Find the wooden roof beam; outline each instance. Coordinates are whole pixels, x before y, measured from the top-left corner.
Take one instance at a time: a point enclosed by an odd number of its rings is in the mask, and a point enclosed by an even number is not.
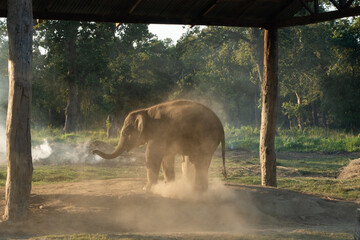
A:
[[[211,12],[216,6],[218,1],[216,0],[211,1],[207,6],[206,6],[199,15],[201,16],[205,16]]]
[[[132,14],[137,7],[141,2],[143,0],[137,0],[135,4],[129,9],[128,14]]]
[[[287,12],[294,2],[298,0],[289,0],[278,10],[279,11],[275,13],[274,16],[279,16]]]
[[[237,11],[238,13],[239,20],[241,17],[246,11],[248,9],[253,5],[255,5],[253,4],[257,1],[248,1],[242,8]]]
[[[360,15],[360,5],[359,7],[347,8],[346,8],[339,10],[321,13],[316,14],[308,16],[299,17],[295,17],[288,19],[282,19],[278,20],[276,24],[279,28],[286,27],[311,24],[317,23],[334,20],[337,19],[346,17],[350,17]]]

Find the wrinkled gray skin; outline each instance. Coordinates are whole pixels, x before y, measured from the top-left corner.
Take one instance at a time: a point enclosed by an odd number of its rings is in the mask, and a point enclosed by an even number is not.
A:
[[[152,106],[152,107],[131,112],[125,119],[118,145],[112,153],[107,154],[98,150],[92,152],[106,159],[112,159],[123,153],[141,145],[147,144],[146,151],[147,183],[144,189],[149,192],[152,185],[157,183],[160,167],[161,165],[164,176],[166,182],[175,180],[174,163],[176,154],[183,154],[183,167],[184,175],[194,180],[194,186],[196,190],[205,191],[208,186],[208,169],[213,155],[219,144],[222,143],[223,170],[223,174],[226,175],[225,168],[225,156],[224,132],[223,127],[219,119],[213,111],[201,104],[187,100],[177,100]]]

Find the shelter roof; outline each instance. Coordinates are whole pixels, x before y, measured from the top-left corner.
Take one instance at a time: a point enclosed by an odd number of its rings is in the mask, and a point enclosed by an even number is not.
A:
[[[296,21],[296,15],[300,10],[306,8],[311,14],[311,9],[314,9],[314,13],[318,13],[318,0],[33,0],[33,10],[34,18],[41,19],[75,20],[84,21],[99,21],[125,23],[155,23],[172,24],[205,25],[240,26],[247,27],[268,27],[269,25],[288,26],[302,24]],[[0,0],[0,16],[6,17],[7,13],[7,0]],[[342,4],[348,8],[353,4],[353,0],[338,0],[340,6]],[[357,10],[360,15],[360,9]]]

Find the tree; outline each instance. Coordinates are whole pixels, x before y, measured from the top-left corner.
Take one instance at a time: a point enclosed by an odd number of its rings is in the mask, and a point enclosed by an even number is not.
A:
[[[7,23],[9,39],[9,96],[7,120],[7,175],[5,191],[5,212],[2,219],[16,221],[21,219],[27,215],[30,197],[33,166],[32,167],[31,144],[30,121],[31,91],[32,65],[32,18],[32,2],[29,0],[21,0],[17,1],[9,1],[8,6],[8,18]]]
[[[108,63],[109,74],[101,79],[104,95],[104,102],[107,107],[108,111],[116,121],[121,121],[129,111],[134,109],[152,105],[168,99],[168,93],[173,87],[176,81],[175,72],[176,65],[174,61],[173,48],[168,41],[160,41],[153,36],[149,31],[147,25],[129,24],[122,24],[118,30],[119,38],[115,42],[116,56]]]
[[[291,124],[295,120],[299,129],[303,130],[305,125],[319,125],[318,107],[322,92],[321,82],[325,79],[330,62],[330,56],[328,49],[330,43],[331,29],[331,25],[327,23],[298,27],[280,31],[280,61],[279,65],[280,71],[280,93],[282,97],[282,111],[289,120]]]
[[[323,104],[327,105],[328,111],[329,111],[328,122],[337,128],[343,128],[357,132],[360,124],[360,85],[359,81],[360,75],[360,36],[359,32],[360,26],[360,19],[358,18],[355,20],[341,20],[334,23],[331,52],[332,53],[331,64],[328,71],[328,77],[324,80],[323,85],[324,91]]]
[[[36,34],[35,61],[39,63],[35,69],[34,90],[34,95],[38,97],[34,100],[35,110],[43,114],[48,114],[48,121],[55,125],[64,124],[65,126],[64,130],[70,132],[80,127],[87,127],[91,119],[99,119],[103,108],[102,103],[102,96],[100,79],[108,75],[107,65],[114,55],[112,50],[114,46],[115,38],[115,25],[111,23],[77,22],[47,21],[37,27]],[[40,48],[44,49],[42,53],[37,50]],[[81,120],[88,117],[89,121],[83,121]],[[84,122],[83,126],[79,125]]]
[[[176,47],[180,63],[178,86],[178,90],[174,94],[175,97],[189,97],[202,102],[214,108],[222,118],[222,120],[238,126],[242,124],[252,124],[257,122],[259,97],[260,95],[258,90],[259,82],[257,67],[263,64],[256,64],[250,46],[252,41],[249,40],[249,29],[215,27],[203,28],[205,29],[196,28],[189,31],[178,43]]]

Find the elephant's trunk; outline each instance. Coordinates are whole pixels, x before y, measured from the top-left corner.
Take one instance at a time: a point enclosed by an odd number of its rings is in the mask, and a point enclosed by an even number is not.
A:
[[[108,154],[103,152],[99,150],[93,150],[92,153],[95,154],[96,154],[105,159],[111,159],[115,158],[119,156],[126,150],[125,145],[125,140],[123,136],[121,136],[120,139],[119,143],[115,150],[111,153]]]

